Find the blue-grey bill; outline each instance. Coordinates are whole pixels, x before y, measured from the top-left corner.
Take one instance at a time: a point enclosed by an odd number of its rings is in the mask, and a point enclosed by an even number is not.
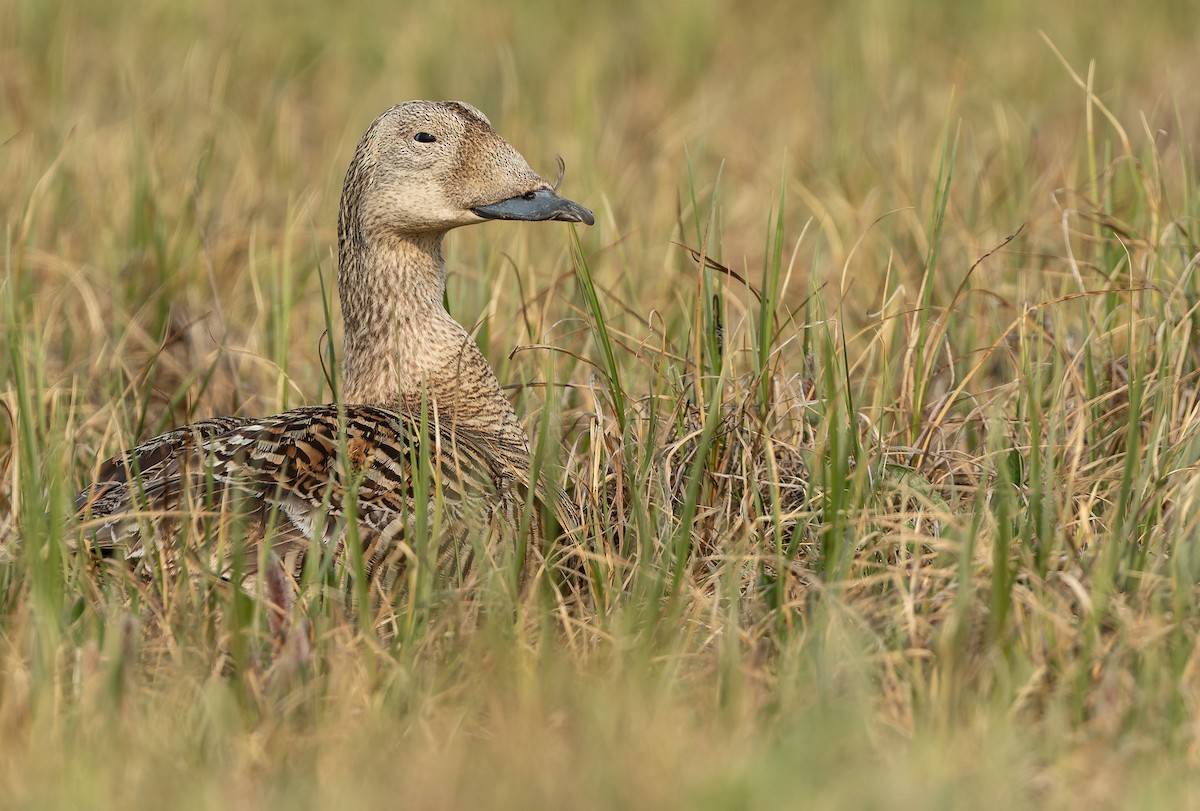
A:
[[[570,200],[560,197],[548,188],[525,195],[514,197],[491,204],[476,207],[471,210],[479,216],[488,219],[539,221],[553,220],[582,223],[590,226],[594,224],[594,215],[590,210]]]

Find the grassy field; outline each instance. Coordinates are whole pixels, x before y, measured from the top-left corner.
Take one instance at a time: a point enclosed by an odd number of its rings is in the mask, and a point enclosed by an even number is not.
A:
[[[6,0],[0,4],[0,180],[4,243],[0,336],[0,808],[143,808],[1177,808],[1200,804],[1200,188],[1198,173],[1200,21],[1190,0],[1126,3],[1065,0],[571,3],[155,1],[138,4]],[[70,553],[72,496],[105,457],[169,427],[216,414],[258,415],[330,399],[326,306],[334,297],[336,200],[356,138],[393,102],[420,97],[470,100],[545,175],[565,158],[564,193],[596,210],[595,228],[492,223],[449,238],[449,309],[473,331],[538,443],[548,471],[583,507],[581,599],[557,604],[547,586],[523,594],[425,595],[402,604],[403,634],[382,635],[309,593],[297,603],[282,651],[258,601],[215,582],[152,584],[105,576]]]

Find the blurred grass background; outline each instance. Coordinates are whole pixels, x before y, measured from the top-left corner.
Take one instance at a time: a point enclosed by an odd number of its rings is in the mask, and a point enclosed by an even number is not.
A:
[[[0,805],[23,808],[408,806],[425,808],[1182,807],[1195,801],[1200,688],[1197,670],[1196,338],[1200,20],[1190,2],[905,2],[402,3],[63,2],[8,0],[0,5],[0,184],[5,243],[0,439]],[[216,612],[147,640],[145,605],[92,594],[62,552],[71,495],[101,458],[169,426],[220,413],[261,414],[330,398],[322,371],[323,292],[334,276],[335,208],[350,150],[375,114],[406,98],[460,98],[475,104],[544,175],[565,158],[564,193],[596,210],[597,226],[578,232],[630,396],[688,400],[717,290],[729,354],[714,361],[732,382],[761,371],[753,356],[762,310],[745,288],[722,273],[702,272],[678,240],[780,296],[770,370],[817,396],[805,464],[813,478],[793,593],[783,599],[746,573],[761,538],[748,529],[708,550],[718,583],[689,578],[669,611],[638,595],[570,621],[548,610],[474,629],[438,623],[414,650],[395,650],[342,626],[318,625],[315,672],[279,687],[249,673],[222,674]],[[535,431],[550,390],[518,384],[560,380],[568,475],[635,435],[612,429],[612,381],[565,353],[514,348],[545,343],[601,363],[565,229],[491,224],[449,238],[450,310],[471,328]],[[831,429],[840,421],[883,450],[852,453]],[[913,447],[940,452],[936,465],[913,462]]]

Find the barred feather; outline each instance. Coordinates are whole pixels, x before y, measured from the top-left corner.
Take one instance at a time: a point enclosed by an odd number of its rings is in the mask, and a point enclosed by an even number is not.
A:
[[[226,519],[241,506],[249,522],[247,536],[255,541],[267,539],[281,558],[306,549],[315,541],[343,556],[347,517],[352,509],[368,572],[376,568],[402,540],[411,548],[420,546],[411,536],[416,523],[413,469],[422,460],[421,442],[432,462],[426,514],[432,522],[440,500],[440,516],[448,537],[440,545],[456,549],[465,543],[464,511],[482,517],[484,525],[493,523],[496,505],[518,502],[526,490],[519,471],[507,469],[491,446],[495,439],[428,425],[423,433],[416,418],[372,405],[348,407],[341,421],[335,406],[314,406],[256,420],[227,418],[200,422],[159,436],[104,464],[96,482],[79,494],[76,505],[94,547],[136,560],[150,553],[170,570],[178,569],[178,555],[189,550],[169,541],[187,524],[210,518]],[[258,555],[246,554],[249,572]],[[210,564],[228,568],[228,562]]]

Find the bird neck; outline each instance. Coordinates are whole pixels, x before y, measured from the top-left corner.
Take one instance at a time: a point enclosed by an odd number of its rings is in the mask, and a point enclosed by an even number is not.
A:
[[[417,415],[423,407],[431,423],[436,420],[444,429],[468,430],[496,443],[500,456],[515,459],[528,457],[528,438],[485,357],[465,329],[444,308],[445,273],[441,233],[371,240],[340,239],[339,290],[345,329],[343,368],[343,400],[348,403],[399,406]]]

